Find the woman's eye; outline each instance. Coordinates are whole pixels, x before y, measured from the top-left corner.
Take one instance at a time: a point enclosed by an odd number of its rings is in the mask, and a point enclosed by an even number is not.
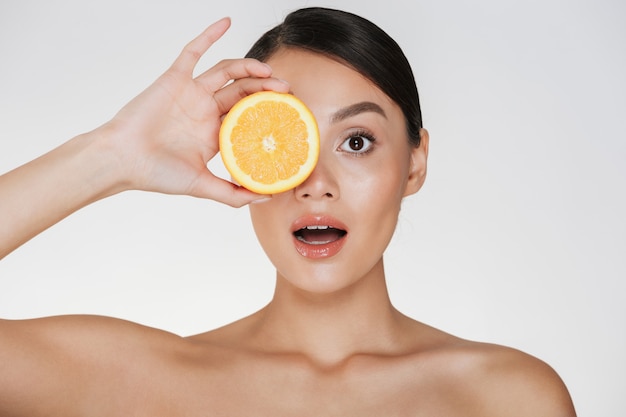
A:
[[[362,134],[356,134],[349,137],[341,144],[340,149],[347,152],[354,153],[364,153],[370,150],[373,145],[374,139],[366,136]]]

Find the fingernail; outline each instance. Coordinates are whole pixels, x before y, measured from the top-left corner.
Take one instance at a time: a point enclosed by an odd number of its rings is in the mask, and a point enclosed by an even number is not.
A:
[[[257,204],[266,202],[271,200],[272,199],[271,195],[270,197],[266,197],[251,201],[250,204]]]

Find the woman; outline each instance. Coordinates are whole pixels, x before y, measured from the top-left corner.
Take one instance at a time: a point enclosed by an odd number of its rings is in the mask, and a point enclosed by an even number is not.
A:
[[[112,318],[76,316],[0,322],[0,415],[5,416],[162,416],[319,415],[571,416],[575,415],[567,390],[555,372],[543,362],[513,349],[462,340],[409,318],[393,308],[386,289],[383,255],[394,230],[403,198],[418,191],[425,180],[429,137],[422,127],[417,91],[410,68],[398,46],[375,25],[349,13],[312,7],[294,12],[281,25],[262,36],[245,59],[222,61],[194,79],[191,74],[201,55],[228,30],[229,19],[219,20],[186,46],[171,68],[105,125],[77,137],[45,155],[0,177],[1,258],[71,213],[95,201],[129,189],[198,196],[234,206],[248,205],[258,239],[276,268],[276,289],[272,301],[262,310],[225,327],[187,338]],[[221,117],[243,96],[265,89],[294,93],[311,108],[319,124],[321,136],[320,160],[311,176],[297,188],[267,199],[216,177],[205,166],[218,153],[217,136]]]

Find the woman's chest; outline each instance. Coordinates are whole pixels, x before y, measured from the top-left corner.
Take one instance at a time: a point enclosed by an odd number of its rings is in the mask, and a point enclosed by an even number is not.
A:
[[[410,364],[403,366],[387,364],[339,369],[320,370],[298,361],[286,361],[282,363],[252,362],[209,369],[200,367],[172,375],[162,381],[156,381],[150,395],[144,397],[144,403],[134,404],[141,410],[146,410],[151,417],[180,415],[185,417],[228,416],[250,416],[261,417],[296,416],[301,417],[346,416],[430,416],[443,413],[450,416],[456,415],[454,401],[446,401],[448,393],[437,384],[428,384],[428,379],[433,380],[432,376],[422,374]]]

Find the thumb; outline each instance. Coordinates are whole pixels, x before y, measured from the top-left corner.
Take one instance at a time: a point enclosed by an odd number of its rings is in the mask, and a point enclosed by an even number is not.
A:
[[[207,170],[202,176],[198,178],[197,182],[191,194],[196,197],[210,199],[238,208],[253,202],[258,202],[270,200],[272,195],[264,195],[253,192],[241,186],[221,178],[217,177]]]

